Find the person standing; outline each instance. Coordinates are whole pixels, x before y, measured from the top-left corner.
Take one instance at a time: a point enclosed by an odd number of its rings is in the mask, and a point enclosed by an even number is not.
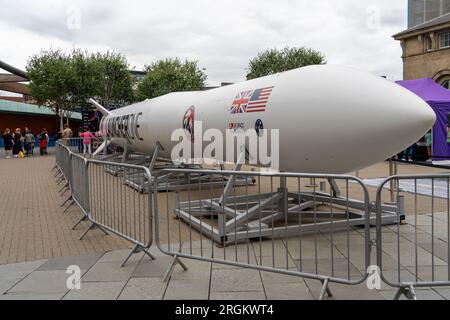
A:
[[[5,157],[7,158],[11,158],[10,154],[13,147],[13,136],[12,136],[9,128],[6,128],[2,136],[4,143],[5,153]]]
[[[22,146],[23,136],[22,136],[20,128],[16,128],[15,132],[13,136],[13,157],[18,158],[20,152],[23,152]]]
[[[431,161],[432,159],[432,134],[430,129],[425,135],[425,145],[427,149],[428,159],[428,161]]]
[[[43,131],[38,135],[40,151],[40,155],[48,154],[47,153],[47,147],[49,139],[46,128],[43,128]]]
[[[90,156],[92,152],[91,147],[91,142],[94,137],[95,139],[95,135],[88,129],[87,131],[79,134],[79,136],[83,138],[83,152],[84,156],[87,152]]]
[[[27,157],[34,154],[34,148],[35,138],[31,131],[27,129],[26,134],[25,132],[24,140],[26,155]]]
[[[66,125],[65,123],[62,133],[62,139],[63,139],[65,144],[69,146],[70,144],[68,139],[69,139],[73,137],[73,132],[67,123]]]

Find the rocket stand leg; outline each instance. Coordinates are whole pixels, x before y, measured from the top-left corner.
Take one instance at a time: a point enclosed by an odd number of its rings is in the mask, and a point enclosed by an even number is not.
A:
[[[149,169],[152,174],[152,172],[153,170],[157,160],[158,155],[160,151],[164,150],[164,149],[160,143],[158,141],[156,144],[156,147],[152,156],[151,161],[149,165]]]
[[[224,205],[226,201],[226,198],[234,186],[234,184],[236,179],[236,175],[231,175],[225,186],[223,195],[222,196],[219,201],[220,205]],[[234,169],[234,171],[240,171],[240,170],[245,159],[245,151],[241,150],[241,152],[236,165]]]
[[[222,195],[219,200],[219,204],[222,208],[222,212],[219,213],[218,218],[219,231],[219,235],[221,239],[222,245],[224,245],[226,241],[226,215],[223,211],[224,207],[225,207],[226,199],[229,194],[233,188],[236,180],[236,175],[231,175],[228,180],[226,184]],[[240,171],[240,170],[245,159],[245,151],[241,147],[241,152],[236,165],[235,166],[234,171]]]
[[[125,145],[124,151],[123,154],[121,163],[125,163],[129,158],[129,153],[128,148],[129,144],[128,141]]]
[[[328,179],[330,186],[332,189],[333,197],[339,197],[341,194],[340,190],[337,184],[335,179]]]

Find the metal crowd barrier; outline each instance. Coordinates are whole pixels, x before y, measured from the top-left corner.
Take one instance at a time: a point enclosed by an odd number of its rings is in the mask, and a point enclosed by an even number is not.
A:
[[[89,218],[90,207],[89,198],[89,184],[87,172],[87,159],[82,156],[78,154],[71,153],[71,174],[72,178],[70,182],[70,186],[71,194],[72,201],[76,202],[84,214],[84,218],[78,223],[72,228],[74,229],[80,222]]]
[[[112,170],[119,170],[133,175],[141,179],[152,179],[149,169],[143,166],[107,162],[87,159],[81,155],[71,151],[70,141],[76,141],[72,139],[64,139],[56,143],[56,165],[61,175],[58,181],[67,181],[62,190],[70,191],[70,196],[63,202],[62,207],[69,203],[65,208],[64,213],[74,203],[82,210],[83,216],[71,229],[75,229],[82,221],[90,221],[92,225],[80,236],[81,241],[89,231],[97,227],[105,233],[111,232],[133,243],[134,247],[123,263],[122,266],[128,261],[132,254],[142,252],[155,259],[149,251],[152,241],[152,193],[143,194],[128,186],[123,176],[114,176],[108,173]]]
[[[406,298],[417,300],[417,294],[415,288],[450,286],[450,245],[449,241],[450,235],[450,174],[434,174],[429,175],[398,175],[389,177],[382,182],[377,191],[377,264],[380,269],[381,279],[390,286],[398,289],[394,299],[399,299],[403,294]],[[404,207],[398,209],[398,222],[390,226],[383,226],[381,222],[381,208],[383,192],[388,185],[396,187],[395,194],[397,199],[404,197]],[[401,209],[405,212],[404,221],[400,222]]]
[[[450,286],[450,174],[404,176],[394,175],[384,180],[376,191],[376,202],[370,203],[368,190],[361,180],[353,176],[250,172],[189,169],[158,169],[153,177],[146,166],[87,159],[71,151],[70,146],[61,142],[56,143],[56,165],[61,175],[58,181],[66,181],[65,189],[71,192],[70,200],[81,208],[84,216],[75,227],[82,221],[90,221],[91,225],[80,239],[94,227],[113,233],[133,243],[134,247],[122,265],[135,253],[143,251],[153,259],[149,249],[154,238],[159,249],[174,259],[163,278],[167,281],[177,264],[186,269],[180,258],[184,258],[289,275],[320,281],[322,285],[319,297],[331,296],[330,283],[354,285],[364,282],[368,277],[371,264],[371,225],[376,225],[376,264],[380,270],[380,278],[389,286],[397,289],[396,300],[403,295],[410,299],[417,299],[416,288]],[[153,181],[152,192],[144,193],[130,185],[129,176],[138,181]],[[239,184],[250,179],[256,183]],[[216,188],[217,180],[224,188]],[[391,203],[384,203],[383,199],[390,199]],[[156,223],[153,236],[153,218]],[[118,176],[110,172],[122,172]]]
[[[160,172],[161,177],[155,176],[159,181],[159,188],[164,185],[163,175],[173,171],[187,176],[188,190],[179,189],[174,192],[160,192],[155,188],[155,242],[162,252],[173,257],[173,262],[163,278],[168,279],[176,263],[180,263],[179,258],[186,258],[301,277],[321,281],[322,287],[319,298],[324,298],[325,294],[332,295],[327,284],[332,283],[355,285],[365,281],[370,263],[370,206],[367,188],[358,178],[343,175],[267,174],[255,172],[196,170],[185,170],[167,169]],[[201,183],[188,183],[197,180],[197,175],[220,174],[224,181],[232,181],[236,178],[256,177],[256,185],[236,186],[230,183],[223,189],[208,187]],[[354,208],[351,196],[357,195],[365,199]],[[353,254],[353,248],[361,249],[364,255]],[[167,179],[167,191],[171,189],[171,180]],[[340,196],[335,195],[339,189]],[[312,187],[308,187],[311,179]]]
[[[100,161],[96,160],[87,160],[87,169],[89,197],[89,219],[92,223],[92,227],[96,226],[115,234],[131,242],[135,245],[129,255],[122,264],[122,267],[134,253],[143,252],[147,254],[151,259],[155,259],[149,251],[153,239],[152,222],[152,211],[153,205],[151,192],[146,194],[138,192],[134,189],[128,186],[123,176],[114,176],[108,173],[111,170],[121,170],[134,175],[142,179],[151,179],[151,174],[148,168],[141,166]],[[89,229],[82,235],[82,239]]]
[[[58,171],[54,177],[58,177],[57,183],[58,185],[64,182],[63,187],[58,191],[62,196],[66,191],[71,191],[72,183],[71,154],[70,150],[61,143],[57,142],[55,146],[56,150],[56,167]],[[61,207],[64,207],[68,202],[72,200],[72,194],[62,203]]]

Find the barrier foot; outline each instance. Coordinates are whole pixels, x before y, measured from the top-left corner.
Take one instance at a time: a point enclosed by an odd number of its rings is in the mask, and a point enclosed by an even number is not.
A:
[[[60,194],[62,194],[66,192],[65,189],[69,189],[69,185],[67,182],[66,185],[63,186],[59,191]]]
[[[71,230],[75,230],[76,227],[82,222],[88,220],[88,217],[84,215],[71,229]]]
[[[180,260],[179,261],[178,255],[174,255],[171,263],[164,276],[163,281],[163,282],[167,282],[173,272],[173,270],[176,264],[178,264],[182,267],[184,271],[188,270],[187,266]]]
[[[82,235],[79,239],[79,240],[83,240],[83,239],[89,231],[95,228],[96,227],[97,227],[106,235],[108,235],[108,233],[101,227],[94,223],[92,223],[88,228]]]
[[[329,280],[327,277],[325,280],[321,280],[322,286],[319,297],[319,300],[323,300],[325,295],[326,293],[328,297],[332,297],[331,289],[330,291],[328,284],[329,286]]]
[[[67,205],[65,209],[64,208],[63,213],[66,213],[69,208],[74,204],[74,200],[71,200],[69,204],[70,205]]]
[[[130,252],[124,261],[122,262],[121,267],[124,267],[132,255],[138,253],[143,252],[150,257],[151,260],[155,260],[156,258],[148,251],[148,247],[146,248],[145,248],[140,245],[136,244]]]
[[[64,207],[66,203],[70,201],[71,199],[72,201],[72,196],[69,196],[61,205],[61,207]]]
[[[412,284],[406,287],[400,287],[397,292],[394,298],[394,300],[399,300],[402,295],[403,295],[409,300],[417,300],[417,296],[413,285]]]

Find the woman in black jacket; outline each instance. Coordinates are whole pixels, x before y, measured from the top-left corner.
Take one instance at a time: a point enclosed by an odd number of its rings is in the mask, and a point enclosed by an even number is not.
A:
[[[5,156],[6,158],[10,158],[10,154],[13,147],[13,137],[11,134],[10,129],[6,128],[2,136],[4,143],[5,152]]]

